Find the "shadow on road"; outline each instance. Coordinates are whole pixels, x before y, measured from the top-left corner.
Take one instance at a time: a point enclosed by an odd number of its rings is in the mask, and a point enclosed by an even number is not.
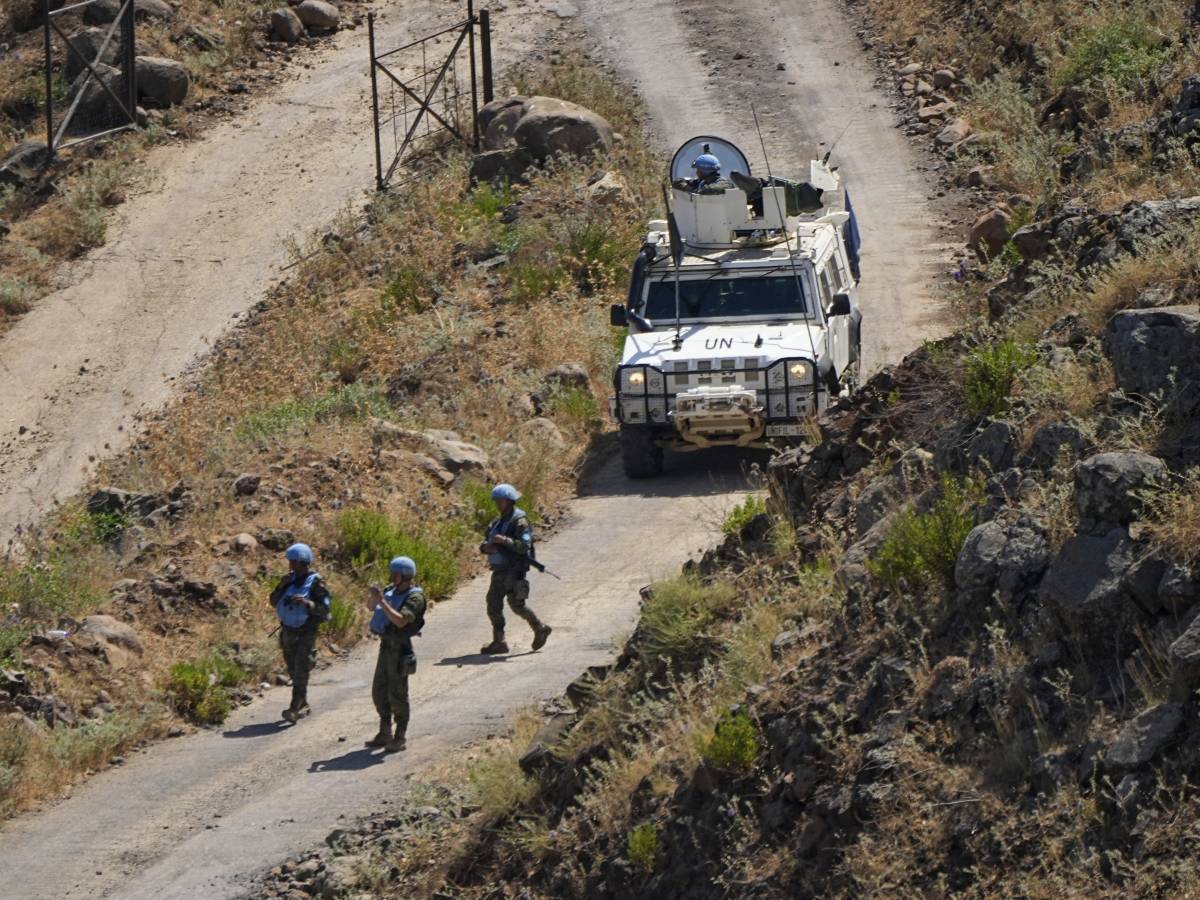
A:
[[[382,753],[376,752],[369,748],[363,747],[349,752],[341,756],[325,760],[319,760],[312,762],[307,772],[312,773],[346,771],[359,771],[384,762],[387,757]]]
[[[497,654],[471,654],[455,657],[446,657],[434,664],[436,666],[469,666],[488,665],[494,663],[500,663],[524,656],[532,655],[535,651],[530,650],[522,653]]]
[[[287,722],[281,721],[258,723],[249,724],[237,729],[223,732],[222,736],[226,738],[250,738],[271,735],[279,733],[292,726]]]
[[[608,457],[602,462],[597,462],[581,481],[580,497],[622,496],[653,497],[690,497],[713,496],[731,492],[752,490],[756,487],[748,475],[754,465],[764,473],[772,454],[768,451],[721,448],[692,453],[667,452],[663,474],[643,479],[631,479],[624,475],[618,455],[605,447]]]

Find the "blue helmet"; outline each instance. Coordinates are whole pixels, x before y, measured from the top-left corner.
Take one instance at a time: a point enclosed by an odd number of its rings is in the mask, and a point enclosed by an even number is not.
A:
[[[415,576],[417,569],[415,562],[410,558],[406,556],[397,556],[390,561],[389,566],[390,572],[394,574],[401,574],[410,578]]]
[[[520,498],[521,494],[513,485],[506,483],[502,483],[495,486],[490,494],[493,500],[503,499],[515,502]]]
[[[696,158],[692,167],[702,173],[714,173],[719,172],[721,163],[718,158],[714,155],[710,153],[704,153]]]
[[[285,553],[285,558],[289,560],[307,564],[311,564],[313,560],[313,553],[311,549],[307,544],[301,543],[295,543],[288,547]]]

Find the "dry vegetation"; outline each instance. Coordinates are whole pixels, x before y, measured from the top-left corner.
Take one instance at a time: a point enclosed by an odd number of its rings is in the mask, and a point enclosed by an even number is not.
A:
[[[462,475],[448,488],[372,426],[376,418],[412,429],[451,429],[490,454],[489,477],[519,483],[536,513],[548,517],[571,491],[575,474],[605,435],[600,412],[616,342],[607,324],[607,305],[621,298],[625,269],[653,194],[651,158],[628,100],[577,57],[568,62],[519,74],[517,84],[577,101],[604,114],[626,138],[611,161],[563,162],[525,186],[465,188],[467,159],[452,153],[428,178],[405,192],[378,197],[363,216],[347,213],[331,232],[297,245],[292,276],[247,326],[226,339],[192,387],[142,434],[133,449],[105,465],[97,481],[140,492],[181,496],[183,511],[153,528],[125,515],[88,514],[80,501],[66,509],[20,560],[0,565],[0,598],[4,603],[0,661],[25,667],[38,692],[51,692],[92,724],[30,729],[19,713],[4,719],[4,813],[11,813],[69,782],[119,747],[162,731],[172,709],[200,721],[221,719],[224,707],[278,665],[268,636],[273,616],[263,599],[279,555],[263,547],[238,555],[231,536],[284,528],[317,547],[318,561],[336,596],[354,606],[363,581],[398,542],[422,560],[426,582],[438,597],[475,566],[475,529],[491,508],[482,474]],[[119,672],[95,654],[35,638],[47,628],[75,629],[78,619],[100,610],[134,623],[147,646],[142,660]],[[210,581],[217,589],[211,607],[187,616],[146,587],[170,578]],[[623,178],[629,191],[604,200],[592,196],[587,181],[599,165]],[[592,379],[586,387],[547,382],[546,372],[562,363],[580,363]],[[348,610],[324,642],[346,646],[361,635],[355,614]],[[187,685],[210,670],[229,691],[193,698]],[[263,476],[254,495],[237,495],[231,483],[242,472]],[[62,755],[52,742],[92,739],[93,751]],[[54,786],[36,774],[48,758],[59,768]],[[138,586],[108,594],[119,578],[137,578]],[[118,737],[93,723],[126,722]]]
[[[124,201],[126,193],[144,180],[144,154],[156,144],[192,137],[203,125],[205,115],[193,107],[222,93],[227,77],[236,72],[244,83],[252,86],[280,61],[261,50],[267,16],[274,4],[258,0],[187,0],[171,4],[177,13],[171,21],[139,20],[137,27],[137,54],[172,58],[187,65],[193,80],[186,106],[163,110],[142,130],[65,150],[42,181],[28,186],[0,187],[0,217],[12,230],[0,243],[0,332],[52,288],[55,267],[104,243],[110,208]],[[45,141],[43,50],[41,27],[9,38],[12,48],[0,57],[0,157],[23,140]],[[56,119],[61,119],[70,105],[70,87],[61,68],[67,51],[54,36],[54,98]],[[56,21],[69,34],[82,24],[79,12]],[[254,76],[247,75],[247,67],[265,67]],[[8,29],[8,22],[0,21],[0,36]]]

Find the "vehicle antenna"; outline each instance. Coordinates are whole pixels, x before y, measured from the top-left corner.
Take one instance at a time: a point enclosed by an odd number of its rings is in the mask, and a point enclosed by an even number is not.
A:
[[[817,354],[809,322],[814,316],[809,315],[800,276],[791,246],[789,230],[785,212],[781,207],[778,193],[773,192],[778,213],[783,225],[783,234],[790,265],[801,307],[805,312],[806,323],[805,328],[810,348],[811,360],[814,370],[814,380],[816,375]],[[750,106],[767,170],[768,180],[772,185],[774,181],[768,154],[755,106],[752,102]],[[814,384],[814,409],[816,402],[816,393]],[[791,415],[791,410],[787,410],[787,414]]]
[[[664,185],[663,190],[664,202],[666,207],[671,255],[674,267],[675,319],[675,335],[673,341],[673,351],[678,352],[682,347],[681,326],[680,285],[680,264],[684,251],[684,243],[676,222],[666,187]]]
[[[827,164],[833,151],[841,140],[845,135],[849,128],[857,120],[857,112],[847,123],[826,152],[822,160],[822,165]]]

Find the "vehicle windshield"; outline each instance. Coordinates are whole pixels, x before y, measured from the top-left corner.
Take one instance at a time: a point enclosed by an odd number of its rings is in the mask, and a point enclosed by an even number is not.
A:
[[[766,318],[803,318],[809,313],[808,290],[803,279],[798,279],[805,297],[798,296],[797,276],[789,273],[781,275],[681,280],[679,284],[679,314],[681,319],[699,319],[729,317]],[[644,315],[651,320],[673,320],[676,316],[675,283],[673,279],[649,283]]]

